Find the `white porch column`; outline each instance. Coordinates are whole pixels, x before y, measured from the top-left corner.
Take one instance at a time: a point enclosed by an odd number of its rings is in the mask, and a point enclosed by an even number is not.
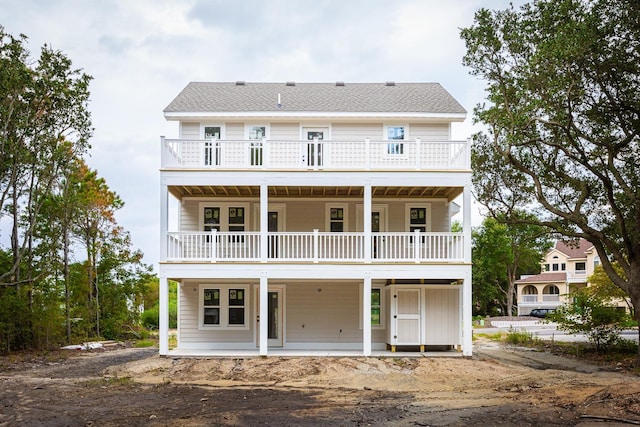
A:
[[[168,281],[164,272],[161,271],[159,281],[159,354],[164,356],[168,355],[169,311],[168,307],[169,303],[168,285]]]
[[[262,181],[260,185],[260,256],[261,262],[266,263],[268,260],[268,186],[265,181]]]
[[[470,272],[463,278],[462,299],[462,317],[463,349],[463,356],[472,356],[472,336],[473,332],[472,321],[472,289],[471,276]]]
[[[364,235],[364,263],[371,263],[372,247],[372,187],[369,179],[365,180],[364,193],[363,219]]]
[[[268,349],[268,280],[266,272],[262,272],[260,278],[259,294],[260,304],[259,316],[260,320],[259,325],[259,352],[260,356],[266,356]]]
[[[463,234],[464,256],[464,263],[471,263],[472,244],[471,231],[471,208],[472,204],[471,187],[471,180],[468,180],[465,184],[463,191]]]
[[[162,178],[160,188],[160,256],[160,261],[167,261],[168,239],[168,187],[165,183],[165,179]]]
[[[371,338],[371,277],[370,273],[366,273],[364,278],[363,291],[363,299],[362,303],[363,309],[363,317],[362,321],[363,327],[363,356],[371,356],[371,349],[372,347]]]

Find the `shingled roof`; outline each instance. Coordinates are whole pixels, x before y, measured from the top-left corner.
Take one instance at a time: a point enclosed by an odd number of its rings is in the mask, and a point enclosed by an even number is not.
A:
[[[164,113],[233,112],[337,112],[370,113],[426,113],[463,115],[467,112],[439,83],[292,83],[210,82],[193,82],[188,84],[172,102],[164,109]]]
[[[556,243],[555,249],[565,254],[569,258],[586,258],[586,253],[589,249],[593,247],[592,243],[584,239],[580,239],[579,241],[566,241],[558,240]]]

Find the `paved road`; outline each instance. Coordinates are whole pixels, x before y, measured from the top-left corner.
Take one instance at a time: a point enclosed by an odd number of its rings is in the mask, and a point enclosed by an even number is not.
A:
[[[497,333],[507,331],[510,329],[523,330],[531,333],[538,338],[545,340],[553,340],[569,342],[588,342],[587,336],[583,334],[568,334],[567,332],[557,329],[556,324],[550,323],[541,323],[534,321],[521,322],[515,321],[513,322],[499,322],[500,327],[481,328],[475,329],[474,332],[479,333]],[[638,330],[634,329],[622,330],[621,337],[628,340],[638,341]]]

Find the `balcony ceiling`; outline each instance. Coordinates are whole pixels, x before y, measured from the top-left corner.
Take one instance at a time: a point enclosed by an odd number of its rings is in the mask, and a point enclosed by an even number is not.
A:
[[[340,197],[350,197],[363,198],[364,187],[357,186],[270,186],[269,191],[269,197],[290,197],[294,198],[309,197],[331,198]],[[373,198],[446,198],[449,202],[462,193],[462,188],[456,187],[392,187],[381,186],[373,188]],[[229,197],[258,198],[260,186],[175,186],[170,188],[171,193],[177,198],[190,197]]]

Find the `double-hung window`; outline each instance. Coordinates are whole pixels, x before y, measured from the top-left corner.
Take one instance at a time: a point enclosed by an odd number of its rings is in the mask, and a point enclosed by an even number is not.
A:
[[[370,311],[371,325],[372,329],[384,329],[383,295],[382,289],[377,287],[371,287],[371,306]],[[363,292],[363,287],[360,287],[359,324],[359,328],[362,329],[363,325],[363,316],[362,318],[363,308],[362,300]]]
[[[250,165],[255,166],[259,166],[263,164],[263,139],[267,138],[267,130],[266,126],[250,126],[248,130],[248,139],[251,140],[250,147]]]
[[[387,147],[386,154],[391,155],[400,155],[404,154],[404,144],[401,142],[405,140],[405,126],[386,126],[386,138],[388,142]]]
[[[221,147],[219,142],[221,133],[221,126],[204,126],[204,136],[205,140],[204,149],[204,164],[207,166],[216,166],[220,165],[221,159]]]
[[[249,324],[248,319],[249,295],[248,286],[228,285],[230,286],[214,285],[200,285],[200,327],[204,329],[212,328],[229,329],[247,329]]]

